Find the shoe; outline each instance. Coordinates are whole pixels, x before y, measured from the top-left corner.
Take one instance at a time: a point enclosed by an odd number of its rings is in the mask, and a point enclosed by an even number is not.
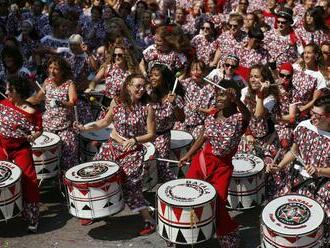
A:
[[[94,221],[91,219],[80,219],[80,224],[83,226],[91,225]]]
[[[27,227],[27,231],[30,233],[35,233],[33,234],[37,233],[38,225],[38,223],[34,223],[36,224],[31,224]]]
[[[140,232],[139,230],[139,235],[142,236],[148,235],[152,234],[155,230],[156,229],[156,225],[151,223],[148,221],[146,221],[144,225],[144,227]]]

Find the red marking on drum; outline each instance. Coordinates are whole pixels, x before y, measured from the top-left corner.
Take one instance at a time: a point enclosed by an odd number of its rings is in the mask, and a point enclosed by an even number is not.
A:
[[[315,238],[318,232],[313,232],[315,233],[308,234],[307,237],[314,238]]]
[[[297,227],[293,226],[284,226],[285,229],[293,229],[293,230],[297,229],[301,229],[307,227],[306,225],[303,225],[299,226],[295,226]]]
[[[54,154],[57,152],[57,147],[52,148],[54,149],[50,149],[50,151],[53,155]]]
[[[110,188],[111,184],[107,184],[101,188],[103,191],[108,192],[109,188]]]
[[[14,186],[8,187],[8,188],[12,194],[13,195],[15,195],[16,189],[16,185],[12,185]]]
[[[184,208],[178,208],[172,207],[173,212],[176,217],[177,220],[180,221],[181,216],[183,209]]]
[[[84,197],[89,191],[89,189],[78,189],[82,195],[83,193]]]
[[[276,237],[277,235],[274,231],[268,228],[267,229],[267,230],[270,236],[272,237]]]
[[[296,242],[301,238],[298,236],[294,237],[282,237],[284,238],[289,241],[289,242],[293,244],[294,243]]]
[[[161,201],[160,202],[162,213],[164,215],[166,207],[166,203],[165,203]]]
[[[170,224],[183,226],[187,226],[191,227],[192,222],[183,222],[170,220],[164,217],[165,216],[158,215],[159,219],[161,219],[166,225],[166,223]],[[211,217],[207,219],[202,221],[203,222],[196,222],[197,227],[198,226],[201,226],[205,224],[205,223],[209,223],[210,221],[214,220],[215,216],[213,214]]]
[[[71,193],[73,189],[73,186],[68,184],[67,187],[69,191],[69,193]]]
[[[202,206],[203,207],[194,208],[194,211],[199,221],[200,219],[201,221],[201,217],[203,212],[204,207]]]
[[[304,200],[295,198],[291,199],[289,197],[288,202],[298,202],[306,205],[307,207],[311,208],[314,206],[312,205],[308,202]]]
[[[269,216],[272,222],[275,222],[274,214],[272,213],[270,214],[269,215]]]
[[[39,157],[44,153],[41,151],[34,150],[33,152],[33,156],[34,155],[38,157]]]

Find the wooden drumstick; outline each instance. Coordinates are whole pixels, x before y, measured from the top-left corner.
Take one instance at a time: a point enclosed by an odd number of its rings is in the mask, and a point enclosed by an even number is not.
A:
[[[177,86],[178,81],[178,77],[177,79],[176,77],[175,82],[171,93],[174,94]]]
[[[223,87],[219,85],[204,77],[203,80],[207,82],[220,89],[225,91],[226,89]]]
[[[179,164],[181,162],[177,160],[166,159],[162,158],[155,158],[151,156],[151,158],[155,159],[159,161],[163,161],[166,162]],[[189,165],[189,162],[186,162],[183,164],[188,165]]]
[[[0,91],[0,95],[4,97],[6,100],[7,98],[7,96],[1,92]]]
[[[45,91],[44,90],[37,80],[36,79],[35,83],[44,94],[45,94]]]

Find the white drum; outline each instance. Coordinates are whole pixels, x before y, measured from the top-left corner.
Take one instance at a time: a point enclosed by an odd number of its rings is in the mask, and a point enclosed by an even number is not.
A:
[[[97,131],[83,132],[80,133],[80,140],[79,144],[80,152],[80,161],[83,162],[87,162],[91,161],[98,152],[101,145],[103,143],[109,140],[113,126],[112,124],[107,127],[103,129]],[[92,122],[91,124],[92,124],[96,122]],[[92,141],[96,141],[97,142],[92,142]]]
[[[148,143],[143,144],[145,148],[144,162],[143,175],[143,191],[147,191],[151,189],[158,183],[157,164],[156,160],[154,159],[155,151],[155,147],[152,143],[148,142]]]
[[[167,182],[160,186],[157,192],[158,224],[158,232],[162,238],[173,243],[180,244],[195,244],[203,242],[213,237],[215,230],[215,217],[216,191],[212,185],[204,181],[193,179],[178,179]]]
[[[170,159],[177,160],[179,160],[189,149],[194,140],[192,135],[189,133],[184,131],[176,130],[171,130],[171,140],[170,149],[171,147]],[[188,170],[189,166],[183,166],[180,168],[175,164],[170,164],[170,168],[174,171],[178,178],[183,178]]]
[[[88,219],[95,219],[104,217],[118,213],[124,208],[124,204],[119,174],[119,167],[116,163],[108,161],[94,161],[81,164],[71,168],[66,173],[64,183],[67,189],[69,204],[69,212],[75,217]]]
[[[21,213],[22,209],[22,200],[21,179],[21,175],[22,173],[20,168],[16,165],[12,163],[5,161],[0,161],[0,221],[6,221],[9,219],[13,218]]]
[[[32,146],[33,159],[38,179],[43,179],[56,177],[58,175],[60,166],[61,146],[61,140],[59,136],[55,134],[45,131],[35,140]]]
[[[264,208],[262,214],[262,224],[261,226],[263,235],[262,242],[262,247],[267,248],[279,247],[298,248],[302,248],[321,247],[323,235],[324,235],[324,221],[325,215],[321,206],[315,201],[307,197],[300,195],[287,195],[277,198],[268,203]]]
[[[249,209],[257,206],[263,203],[265,196],[265,190],[264,167],[264,162],[260,158],[250,154],[237,154],[233,157],[232,161],[234,168],[233,174],[228,191],[228,203],[227,207],[234,209]]]

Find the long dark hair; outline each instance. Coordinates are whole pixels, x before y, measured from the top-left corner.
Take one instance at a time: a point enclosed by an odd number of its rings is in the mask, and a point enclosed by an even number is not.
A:
[[[314,26],[316,32],[318,30],[329,31],[329,29],[326,25],[324,15],[325,17],[325,12],[323,8],[321,6],[317,6],[313,8],[308,10],[307,10],[304,16],[304,21],[303,25],[306,30],[309,31],[313,31],[311,26],[306,24],[306,16],[309,15],[314,18]]]
[[[153,91],[151,95],[151,100],[154,102],[158,102],[173,89],[174,84],[176,79],[174,74],[173,73],[166,65],[162,64],[154,64],[150,71],[156,70],[160,72],[161,74],[162,82],[157,88],[153,89]],[[175,92],[177,95],[184,96],[184,91],[181,85],[178,82]]]

